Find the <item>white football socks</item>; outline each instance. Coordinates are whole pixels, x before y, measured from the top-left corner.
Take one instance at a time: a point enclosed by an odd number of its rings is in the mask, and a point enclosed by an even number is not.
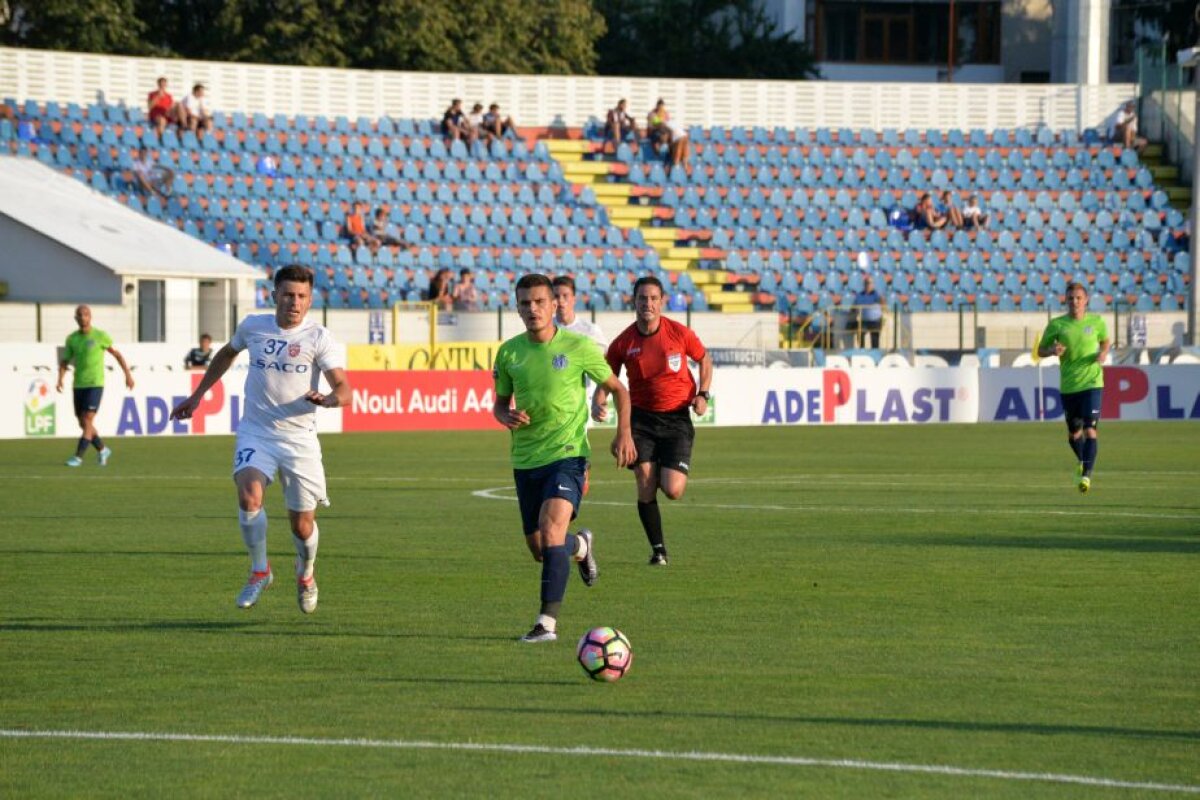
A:
[[[319,528],[314,520],[311,536],[307,539],[301,539],[293,534],[293,540],[297,554],[296,571],[297,578],[307,579],[313,577],[314,566],[319,540]]]
[[[541,624],[547,631],[554,632],[556,631],[556,618],[554,617],[543,614],[539,614],[534,624]]]
[[[588,544],[585,538],[576,534],[575,536],[576,548],[572,556],[573,561],[579,562],[584,560],[588,554]]]
[[[239,523],[243,539],[252,560],[252,569],[256,572],[264,572],[268,570],[267,547],[266,541],[267,531],[267,513],[262,507],[252,512],[239,509]]]

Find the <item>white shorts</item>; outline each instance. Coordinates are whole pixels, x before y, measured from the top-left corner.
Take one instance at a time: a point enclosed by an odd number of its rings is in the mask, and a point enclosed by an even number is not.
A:
[[[243,469],[254,468],[267,477],[268,483],[273,482],[278,471],[284,493],[287,509],[298,512],[315,510],[318,504],[328,505],[325,476],[320,445],[315,433],[311,438],[298,441],[282,439],[277,436],[269,437],[247,432],[238,432],[236,440],[232,472],[235,477]]]

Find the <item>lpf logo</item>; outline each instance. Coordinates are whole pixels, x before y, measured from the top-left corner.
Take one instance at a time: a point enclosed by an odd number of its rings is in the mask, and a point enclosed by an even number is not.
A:
[[[24,409],[24,431],[27,436],[53,436],[55,432],[56,419],[55,406],[55,397],[48,383],[41,379],[34,379],[29,386],[25,400]]]

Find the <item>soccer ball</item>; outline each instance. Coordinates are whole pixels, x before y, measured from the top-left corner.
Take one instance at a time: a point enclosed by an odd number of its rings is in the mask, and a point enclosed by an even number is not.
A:
[[[616,682],[627,673],[632,663],[633,655],[629,640],[623,633],[613,627],[596,627],[589,631],[580,639],[577,649],[577,658],[584,671],[595,681]]]

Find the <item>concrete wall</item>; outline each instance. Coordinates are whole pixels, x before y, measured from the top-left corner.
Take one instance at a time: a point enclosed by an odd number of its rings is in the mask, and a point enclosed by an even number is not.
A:
[[[175,88],[203,81],[209,88],[215,108],[222,111],[408,118],[439,118],[450,98],[498,102],[523,126],[579,126],[592,117],[601,118],[619,97],[626,97],[636,117],[644,114],[658,97],[665,98],[674,118],[688,125],[841,126],[856,128],[1005,128],[1044,125],[1057,129],[1096,125],[1122,101],[1135,95],[1133,85],[1058,86],[919,83],[915,84],[839,83],[828,81],[729,81],[604,77],[480,75],[342,70],[125,57],[0,48],[0,96],[47,101],[92,103],[102,96],[109,102],[144,108],[146,94],[160,75],[167,76]]]

